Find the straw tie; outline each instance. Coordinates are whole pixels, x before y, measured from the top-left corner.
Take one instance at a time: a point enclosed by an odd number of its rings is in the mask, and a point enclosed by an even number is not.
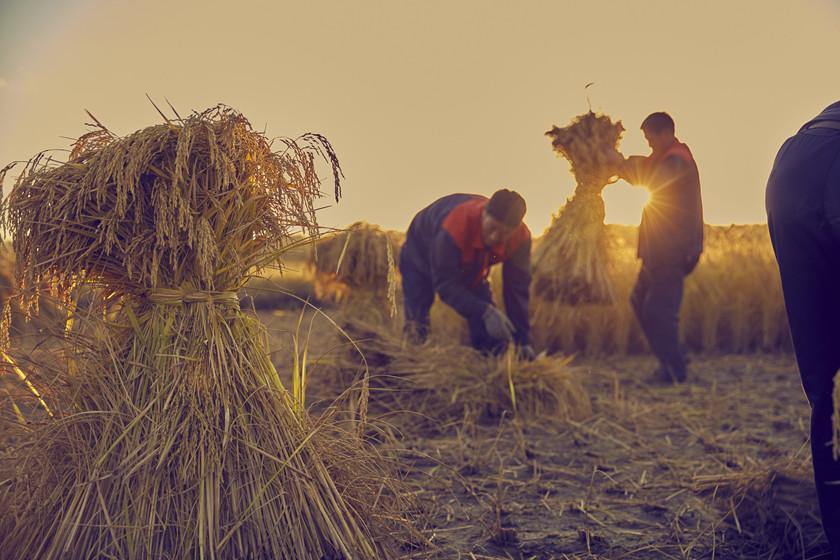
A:
[[[192,290],[188,288],[173,289],[171,288],[159,288],[147,292],[147,298],[150,303],[161,305],[183,305],[195,303],[200,303],[215,304],[238,308],[239,306],[239,298],[237,292],[232,290],[224,291],[210,291]]]

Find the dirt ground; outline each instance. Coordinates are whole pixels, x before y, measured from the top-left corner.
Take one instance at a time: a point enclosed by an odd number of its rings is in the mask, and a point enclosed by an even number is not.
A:
[[[410,414],[386,420],[400,435],[397,446],[407,482],[422,506],[425,529],[432,546],[413,554],[427,558],[513,559],[632,558],[817,558],[822,546],[814,491],[809,470],[808,410],[792,355],[693,356],[688,383],[674,386],[653,386],[646,381],[656,364],[650,356],[623,356],[579,359],[573,363],[593,402],[593,416],[581,422],[546,420],[523,422],[511,417],[480,421],[472,417],[440,428],[418,430]],[[283,350],[295,329],[297,314],[283,311],[262,314],[271,333],[280,370],[288,363]],[[325,364],[343,343],[322,334],[310,341],[311,346],[326,349]],[[309,378],[310,393],[319,393],[318,355],[312,354],[315,363]],[[317,319],[312,332],[329,332],[328,325]],[[307,333],[308,318],[300,330]]]

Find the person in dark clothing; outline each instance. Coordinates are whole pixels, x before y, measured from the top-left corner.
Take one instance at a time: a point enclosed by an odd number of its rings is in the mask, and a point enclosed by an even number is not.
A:
[[[783,144],[776,158],[766,189],[766,206],[770,235],[779,266],[785,303],[796,356],[804,389],[811,407],[811,445],[816,486],[824,529],[836,560],[840,560],[840,464],[832,455],[832,383],[840,365],[840,100],[805,125]]]
[[[689,148],[675,137],[674,120],[666,113],[652,113],[643,121],[641,128],[652,151],[650,156],[631,156],[620,164],[620,176],[632,184],[646,186],[650,191],[651,197],[643,212],[638,239],[638,256],[643,263],[631,297],[632,307],[652,350],[660,364],[651,381],[668,383],[685,381],[687,358],[679,339],[679,314],[683,293],[684,278],[696,267],[703,249],[703,213],[698,169]]]
[[[503,188],[493,194],[492,198],[469,194],[454,194],[439,199],[419,212],[411,222],[400,255],[399,266],[404,294],[405,334],[416,344],[426,340],[430,326],[429,312],[436,294],[468,321],[471,345],[486,354],[498,354],[505,351],[510,342],[514,342],[525,359],[534,359],[535,353],[529,342],[529,298],[531,233],[522,221],[526,210],[525,202],[518,193]],[[494,305],[488,278],[490,266],[502,262],[503,295],[506,314]]]

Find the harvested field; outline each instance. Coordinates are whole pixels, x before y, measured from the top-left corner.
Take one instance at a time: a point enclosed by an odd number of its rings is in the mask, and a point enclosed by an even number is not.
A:
[[[542,559],[625,558],[813,558],[823,544],[817,520],[808,446],[808,409],[791,355],[699,356],[691,363],[689,384],[671,387],[649,386],[645,381],[655,362],[648,356],[584,357],[574,361],[593,409],[586,418],[515,418],[508,414],[483,417],[468,415],[436,425],[419,422],[418,415],[383,413],[376,422],[397,440],[382,445],[398,447],[408,483],[426,508],[425,531],[435,546],[415,552],[418,558]],[[327,398],[333,388],[334,357],[346,353],[348,342],[337,335],[326,341],[316,318],[317,347],[335,349],[322,356],[313,355],[309,392]],[[276,362],[282,370],[289,358],[283,350],[295,329],[297,314],[288,311],[262,314],[273,336]],[[371,411],[376,409],[378,398],[392,399],[371,390]],[[364,350],[364,339],[356,342]]]

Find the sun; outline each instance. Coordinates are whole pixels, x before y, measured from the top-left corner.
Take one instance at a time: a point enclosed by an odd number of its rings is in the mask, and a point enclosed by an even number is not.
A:
[[[604,189],[603,196],[605,203],[606,223],[629,225],[638,225],[641,219],[641,213],[650,200],[650,191],[647,187],[631,185],[623,180],[620,180]]]

